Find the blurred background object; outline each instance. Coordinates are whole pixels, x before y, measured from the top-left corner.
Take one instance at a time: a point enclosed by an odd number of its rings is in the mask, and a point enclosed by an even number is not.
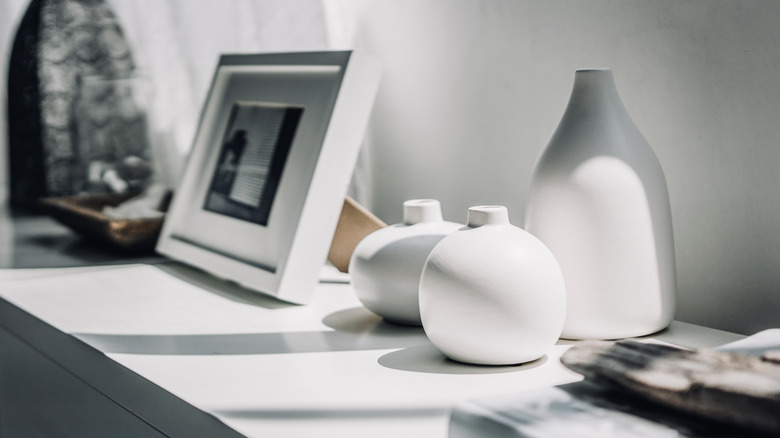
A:
[[[131,74],[136,66],[119,23],[109,5],[102,0],[87,1],[71,0],[32,0],[19,26],[13,46],[8,72],[8,96],[10,184],[11,201],[15,204],[33,206],[40,197],[70,195],[80,192],[82,172],[80,164],[86,164],[80,157],[77,142],[77,115],[88,117],[88,112],[77,113],[73,109],[80,94],[94,92],[93,85],[84,90],[85,77],[98,74],[110,76]],[[115,155],[114,144],[102,142],[100,156]],[[112,113],[101,111],[100,117],[113,121]],[[95,144],[88,149],[95,150],[99,147]]]
[[[84,76],[81,81],[74,112],[76,141],[76,168],[73,172],[75,193],[123,193],[143,190],[152,179],[154,163],[149,136],[149,85],[143,77],[136,76],[122,77],[100,76]]]

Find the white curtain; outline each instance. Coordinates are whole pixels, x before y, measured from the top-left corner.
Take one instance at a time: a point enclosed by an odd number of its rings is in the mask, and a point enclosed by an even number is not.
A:
[[[164,150],[168,172],[174,179],[180,172],[184,157],[189,150],[195,131],[199,115],[219,54],[249,52],[324,49],[335,46],[345,48],[351,45],[352,31],[349,9],[341,6],[342,0],[149,0],[109,0],[117,15],[133,48],[136,62],[143,73],[150,79],[154,89],[153,115],[155,119],[154,136],[157,145]],[[7,162],[6,91],[7,65],[17,26],[30,0],[3,0],[0,5],[0,61],[3,67],[0,77],[0,98],[2,102],[0,129],[0,199],[6,200],[8,183]],[[365,200],[366,190],[354,190],[362,184],[353,184],[353,193]],[[359,169],[356,175],[367,173]]]

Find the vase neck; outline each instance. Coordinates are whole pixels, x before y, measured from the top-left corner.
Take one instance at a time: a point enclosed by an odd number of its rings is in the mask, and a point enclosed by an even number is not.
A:
[[[416,199],[403,202],[403,222],[407,225],[412,225],[420,223],[442,222],[443,218],[439,201],[432,199]]]
[[[614,80],[611,69],[582,69],[576,71],[575,78],[569,105],[582,105],[592,108],[607,104],[607,105],[615,103],[622,105]]]
[[[467,227],[475,228],[486,225],[504,225],[509,224],[508,211],[506,207],[502,206],[476,206],[468,209]]]

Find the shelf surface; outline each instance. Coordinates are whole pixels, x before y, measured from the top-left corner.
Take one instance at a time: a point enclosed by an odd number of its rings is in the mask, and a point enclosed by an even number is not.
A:
[[[310,306],[293,305],[264,296],[183,265],[160,258],[102,257],[97,249],[45,218],[17,218],[0,229],[8,237],[0,250],[0,288],[0,327],[18,348],[53,364],[156,430],[168,436],[188,436],[194,430],[229,436],[233,430],[246,436],[405,437],[446,437],[451,411],[460,403],[479,398],[521,392],[579,381],[582,377],[560,366],[558,359],[572,342],[560,341],[542,359],[521,366],[501,367],[470,366],[448,360],[428,341],[422,328],[390,324],[363,308],[343,276],[331,276],[318,286]],[[686,347],[710,347],[737,340],[742,336],[679,322],[650,338]],[[91,263],[96,257],[107,263]],[[32,405],[43,401],[30,399]]]

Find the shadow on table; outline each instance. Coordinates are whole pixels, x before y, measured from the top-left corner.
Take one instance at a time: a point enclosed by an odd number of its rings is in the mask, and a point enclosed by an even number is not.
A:
[[[546,355],[539,359],[523,364],[504,366],[475,365],[457,362],[448,358],[432,345],[427,346],[411,347],[388,353],[379,358],[378,363],[384,367],[404,371],[423,373],[448,374],[494,374],[514,372],[532,369],[542,365],[548,360]]]
[[[159,263],[155,267],[180,280],[184,281],[206,291],[235,302],[268,309],[280,309],[293,307],[297,307],[298,305],[283,301],[269,295],[266,295],[246,288],[236,283],[219,278],[199,269],[177,262]]]
[[[399,326],[387,323],[369,312],[359,308],[336,312],[326,317],[323,322],[334,330],[254,333],[183,335],[137,335],[76,333],[72,334],[87,344],[107,353],[166,355],[239,355],[284,354],[396,349],[428,345],[428,341],[420,327]]]
[[[299,331],[291,332],[184,335],[127,335],[105,334],[73,333],[80,340],[106,353],[158,355],[249,355],[274,354],[317,353],[344,351],[376,350],[402,348],[420,343],[414,339],[383,337],[374,337],[357,333],[349,333],[333,331]]]
[[[7,208],[0,207],[0,269],[60,268],[69,267],[100,266],[133,263],[156,263],[166,259],[149,251],[145,253],[136,253],[125,251],[83,238],[55,221],[49,216],[42,215],[10,213]]]
[[[73,333],[78,339],[106,353],[161,355],[252,355],[275,354],[318,353],[349,351],[394,350],[380,357],[377,363],[386,368],[411,372],[447,374],[492,374],[513,372],[535,368],[546,362],[546,357],[525,364],[510,366],[483,366],[460,363],[448,359],[431,344],[421,327],[400,325],[387,322],[364,308],[360,307],[338,311],[328,315],[323,319],[323,323],[333,330],[255,333],[181,335],[141,335]]]
[[[344,333],[359,333],[369,337],[374,341],[378,339],[405,339],[416,344],[390,348],[399,348],[398,350],[388,353],[379,358],[378,363],[386,368],[411,372],[445,374],[487,374],[504,373],[535,368],[546,362],[546,356],[538,360],[521,365],[505,366],[484,366],[461,363],[448,359],[434,346],[429,341],[422,327],[402,325],[388,322],[364,308],[360,307],[345,310],[333,313],[324,319],[323,323],[337,331]]]

